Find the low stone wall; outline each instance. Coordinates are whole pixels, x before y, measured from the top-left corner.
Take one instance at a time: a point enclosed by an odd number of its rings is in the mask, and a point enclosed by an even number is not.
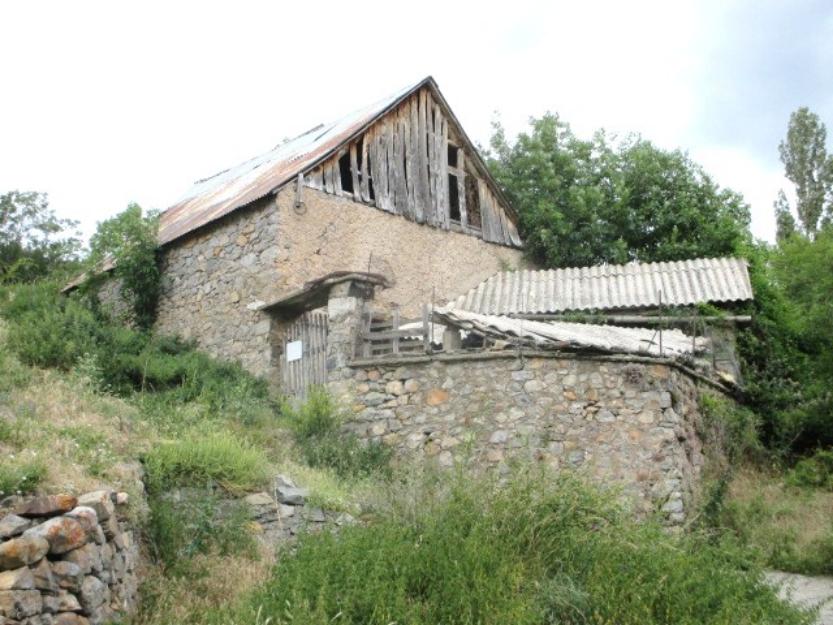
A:
[[[12,625],[95,625],[119,619],[133,612],[136,605],[138,545],[126,521],[119,519],[118,509],[127,499],[125,494],[101,490],[77,498],[66,495],[36,497],[20,501],[11,498],[0,511],[0,623]]]
[[[393,447],[400,458],[424,457],[446,467],[459,462],[505,470],[513,458],[534,460],[558,469],[568,467],[585,473],[601,483],[617,485],[631,498],[640,514],[660,509],[670,523],[681,523],[685,517],[685,508],[695,491],[704,458],[695,428],[699,419],[697,382],[668,362],[630,362],[615,358],[585,359],[544,355],[520,358],[513,354],[483,354],[478,356],[450,354],[420,361],[354,366],[352,379],[330,382],[331,392],[352,407],[353,419],[347,427],[366,441],[380,441]]]

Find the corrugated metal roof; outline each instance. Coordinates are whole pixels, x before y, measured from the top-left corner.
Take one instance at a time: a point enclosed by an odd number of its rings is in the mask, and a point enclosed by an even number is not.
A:
[[[711,302],[726,302],[752,299],[753,295],[745,260],[736,258],[718,258],[654,263],[635,263],[549,270],[525,270],[498,273],[452,302],[454,308],[485,314],[507,315],[518,314],[553,313],[572,311],[657,307],[660,303],[660,292],[663,305],[675,306]]]
[[[434,318],[444,323],[495,338],[511,339],[516,338],[538,347],[578,349],[593,349],[616,353],[626,353],[653,356],[680,357],[704,351],[708,345],[708,339],[701,337],[693,339],[679,330],[662,330],[662,350],[660,350],[659,331],[648,329],[564,322],[545,322],[482,314],[450,308],[434,310]]]
[[[269,194],[326,158],[336,149],[362,131],[374,121],[416,90],[427,84],[437,87],[429,77],[371,105],[358,110],[333,123],[319,126],[255,158],[196,183],[178,202],[161,215],[159,230],[160,245],[169,242]]]

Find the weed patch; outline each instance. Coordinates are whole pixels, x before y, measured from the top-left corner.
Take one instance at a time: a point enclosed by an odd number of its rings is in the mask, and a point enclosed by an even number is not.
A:
[[[763,581],[760,571],[729,543],[714,544],[709,536],[695,534],[673,537],[657,525],[632,523],[612,501],[568,476],[554,477],[539,473],[517,476],[503,487],[490,480],[459,475],[453,484],[439,491],[429,486],[415,500],[394,501],[384,515],[368,526],[344,528],[338,535],[312,535],[303,537],[296,551],[283,553],[271,579],[251,599],[246,609],[223,615],[224,622],[251,622],[258,618],[275,623],[337,622],[347,624],[468,624],[615,623],[619,624],[810,623],[811,617],[780,602]]]
[[[372,475],[390,476],[391,450],[379,443],[362,444],[353,434],[340,432],[344,420],[331,396],[321,389],[312,390],[306,402],[295,408],[288,403],[283,404],[281,411],[293,433],[297,445],[306,463],[311,467],[331,469],[343,477],[366,477]]]
[[[214,431],[204,432],[196,430],[187,433],[179,440],[159,444],[146,455],[144,460],[147,473],[147,488],[152,493],[161,493],[176,487],[214,484],[230,492],[237,493],[255,489],[265,484],[268,479],[268,462],[262,450],[252,445],[229,431]]]

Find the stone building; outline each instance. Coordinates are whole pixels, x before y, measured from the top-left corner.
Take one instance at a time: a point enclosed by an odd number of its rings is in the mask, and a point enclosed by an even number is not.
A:
[[[642,509],[661,507],[673,522],[681,521],[703,461],[697,432],[699,393],[704,386],[729,394],[740,379],[732,342],[734,326],[749,320],[732,312],[736,303],[753,297],[744,261],[737,259],[699,259],[681,262],[536,271],[524,261],[516,214],[430,77],[404,90],[328,125],[320,125],[262,155],[196,183],[184,198],[161,215],[159,238],[163,282],[155,331],[189,338],[214,356],[237,361],[290,395],[302,398],[313,385],[325,385],[351,412],[350,428],[363,438],[392,445],[402,456],[428,457],[443,465],[466,461],[501,468],[516,457],[583,469],[599,479],[621,483]],[[110,282],[100,294],[117,309],[118,285]],[[699,315],[702,303],[719,307],[721,314]]]

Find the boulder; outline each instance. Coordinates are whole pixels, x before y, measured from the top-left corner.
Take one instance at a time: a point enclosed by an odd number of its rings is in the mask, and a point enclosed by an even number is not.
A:
[[[85,575],[92,573],[100,573],[102,569],[101,549],[95,543],[89,543],[79,548],[71,551],[65,554],[62,558],[64,561],[71,562],[79,566]]]
[[[73,612],[63,612],[55,615],[53,619],[53,625],[90,625],[90,621],[85,617]]]
[[[253,506],[269,506],[274,505],[274,501],[271,496],[264,492],[260,492],[247,495],[244,500],[248,505]]]
[[[31,567],[35,586],[38,590],[54,593],[58,591],[58,585],[52,574],[50,563],[45,559],[41,559],[36,566]]]
[[[105,521],[111,517],[115,512],[115,506],[110,491],[104,490],[100,490],[81,495],[78,499],[78,505],[90,507],[96,511],[99,521]]]
[[[109,601],[110,595],[108,586],[95,576],[86,576],[83,581],[79,597],[81,605],[85,612],[90,613],[95,612],[98,607]]]
[[[77,499],[69,495],[61,494],[36,497],[20,505],[14,512],[19,516],[29,518],[49,517],[58,515],[69,511],[77,505]]]
[[[98,516],[95,510],[88,506],[77,506],[65,515],[78,521],[84,528],[88,534],[93,534],[98,523]]]
[[[59,587],[74,592],[78,592],[81,588],[84,578],[84,574],[82,570],[78,565],[71,562],[61,561],[51,563],[52,574]]]
[[[32,564],[43,558],[49,550],[49,543],[45,538],[38,536],[23,535],[0,544],[0,570],[14,569]]]
[[[53,518],[24,532],[23,537],[37,537],[44,538],[49,544],[49,554],[62,554],[84,545],[87,541],[88,535],[81,523],[76,519],[61,516]]]
[[[4,540],[21,534],[33,524],[33,521],[24,518],[15,514],[9,514],[1,519],[0,520],[0,540]]]
[[[11,590],[9,591],[0,591],[0,617],[18,620],[41,613],[43,604],[41,596],[39,592],[35,590]]]
[[[82,609],[81,605],[78,599],[75,595],[64,590],[61,590],[57,596],[58,608],[57,612],[80,612]]]
[[[276,494],[279,502],[288,505],[299,506],[304,505],[306,499],[309,495],[308,489],[278,485],[276,489]]]
[[[34,579],[32,573],[26,566],[18,569],[0,572],[0,591],[21,590],[31,590],[35,588]]]

